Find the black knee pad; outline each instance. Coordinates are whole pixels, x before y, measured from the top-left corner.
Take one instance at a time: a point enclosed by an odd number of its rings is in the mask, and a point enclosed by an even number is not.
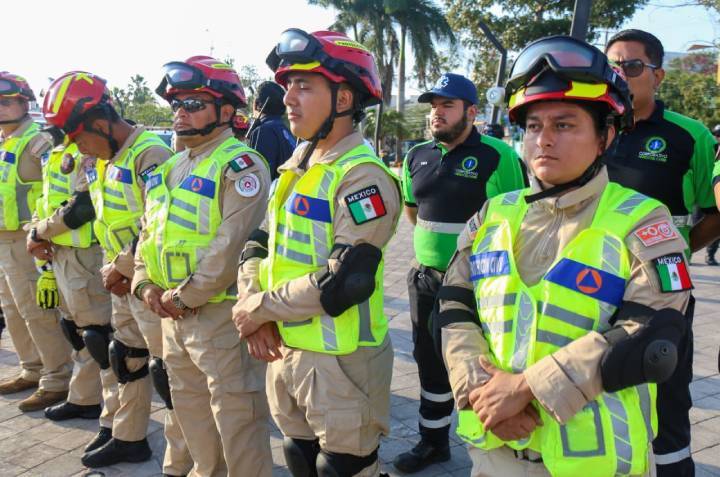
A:
[[[168,375],[162,359],[157,357],[152,357],[148,364],[148,368],[151,380],[156,391],[165,403],[167,408],[171,410],[173,409]]]
[[[320,449],[318,440],[308,440],[285,437],[283,441],[283,451],[288,468],[294,477],[317,477],[318,475],[315,465],[315,462]]]
[[[148,357],[150,352],[145,348],[134,348],[126,345],[117,339],[113,339],[108,347],[110,364],[120,383],[125,384],[143,378],[148,375],[148,367],[147,363],[137,370],[132,372],[129,371],[125,360],[127,358],[141,358]]]
[[[110,335],[113,329],[109,326],[95,325],[91,325],[83,328],[82,338],[90,354],[103,370],[108,369],[110,366],[108,351],[108,346],[110,342]]]
[[[68,341],[71,345],[73,349],[77,351],[81,351],[85,347],[85,343],[79,333],[78,328],[74,321],[61,317],[59,321],[63,334]]]
[[[321,450],[317,457],[316,462],[318,477],[341,477],[352,476],[372,465],[377,461],[377,447],[372,453],[367,456],[362,457],[349,454],[345,454],[333,453]]]

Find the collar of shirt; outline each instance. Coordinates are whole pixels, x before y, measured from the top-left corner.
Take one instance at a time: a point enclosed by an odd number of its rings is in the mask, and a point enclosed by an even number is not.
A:
[[[6,137],[18,137],[22,136],[33,123],[33,119],[29,117],[20,122],[20,123],[17,129],[16,129],[10,134]],[[6,138],[2,137],[4,138],[0,138],[4,140]]]
[[[113,163],[120,159],[125,152],[133,145],[141,133],[145,131],[146,128],[143,126],[134,126],[131,133],[122,145],[116,154],[113,156],[109,162]]]
[[[233,136],[232,130],[229,127],[216,137],[209,141],[201,144],[192,148],[188,148],[189,156],[190,160],[200,156],[205,157],[211,152],[215,150],[218,146],[228,139]]]
[[[604,165],[596,176],[580,188],[574,189],[558,197],[548,197],[532,203],[549,211],[558,209],[562,209],[566,214],[571,215],[584,208],[587,204],[595,199],[603,192],[609,181],[606,167]],[[531,191],[534,193],[542,190],[538,181],[534,176],[531,176]]]
[[[348,151],[364,143],[364,137],[358,132],[354,132],[339,141],[328,151],[321,158],[311,158],[309,166],[320,163],[325,164],[330,164],[336,160]],[[306,141],[299,145],[295,150],[290,158],[282,165],[277,169],[281,173],[286,170],[292,170],[297,174],[301,174],[305,171],[300,171],[298,167],[310,142]]]
[[[442,144],[436,140],[433,141],[433,148],[438,149],[443,153],[443,155],[459,150],[463,148],[473,148],[479,146],[482,142],[480,134],[475,127],[472,127],[469,135],[465,140],[450,151]]]
[[[639,121],[637,122],[642,122],[659,123],[663,121],[664,117],[664,111],[665,107],[664,103],[660,100],[655,100],[655,107],[652,113],[647,119]]]

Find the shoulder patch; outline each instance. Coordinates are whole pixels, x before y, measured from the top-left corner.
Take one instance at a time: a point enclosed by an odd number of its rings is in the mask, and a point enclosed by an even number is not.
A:
[[[235,181],[235,188],[239,195],[249,198],[256,196],[260,189],[260,181],[258,177],[254,174],[250,173],[243,176]]]
[[[353,219],[356,225],[359,225],[384,216],[387,214],[382,197],[378,188],[376,185],[373,185],[344,196],[344,200],[350,211]]]
[[[75,158],[72,154],[64,153],[62,160],[60,169],[63,174],[68,175],[72,173],[75,169]]]
[[[674,228],[668,220],[661,220],[636,230],[633,234],[647,247],[670,240],[675,239],[680,237]]]
[[[50,153],[51,152],[47,151],[40,156],[40,160],[41,166],[45,166],[47,163],[49,159]]]
[[[667,293],[684,291],[692,289],[693,287],[685,259],[681,253],[672,253],[654,259],[653,263],[657,272],[662,292]]]
[[[148,176],[157,168],[157,164],[154,164],[140,172],[140,175],[143,180],[146,181],[148,180]]]
[[[248,154],[243,154],[228,162],[233,171],[240,172],[254,165],[255,163]]]

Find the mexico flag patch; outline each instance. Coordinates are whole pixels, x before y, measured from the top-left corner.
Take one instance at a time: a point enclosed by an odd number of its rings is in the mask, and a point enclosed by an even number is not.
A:
[[[237,157],[232,160],[229,164],[234,172],[240,172],[254,165],[254,162],[247,153]]]
[[[675,292],[689,290],[693,288],[686,262],[682,254],[677,253],[660,256],[654,260],[659,279],[662,292]]]
[[[386,215],[386,210],[381,195],[377,186],[373,185],[345,196],[344,199],[350,211],[355,224],[359,225],[381,217]]]

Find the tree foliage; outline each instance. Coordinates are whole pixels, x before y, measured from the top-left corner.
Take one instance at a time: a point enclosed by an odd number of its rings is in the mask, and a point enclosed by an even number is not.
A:
[[[689,55],[684,58],[677,58],[671,62],[665,78],[658,92],[658,97],[663,100],[668,108],[679,113],[701,121],[708,127],[712,127],[720,122],[720,86],[717,86],[715,72],[716,64],[707,62],[715,56],[705,53]]]
[[[137,74],[132,77],[130,82],[126,88],[112,87],[111,92],[112,98],[121,116],[143,125],[150,126],[167,126],[172,123],[172,113],[170,108],[166,105],[162,105],[156,101],[152,91],[143,76]]]

